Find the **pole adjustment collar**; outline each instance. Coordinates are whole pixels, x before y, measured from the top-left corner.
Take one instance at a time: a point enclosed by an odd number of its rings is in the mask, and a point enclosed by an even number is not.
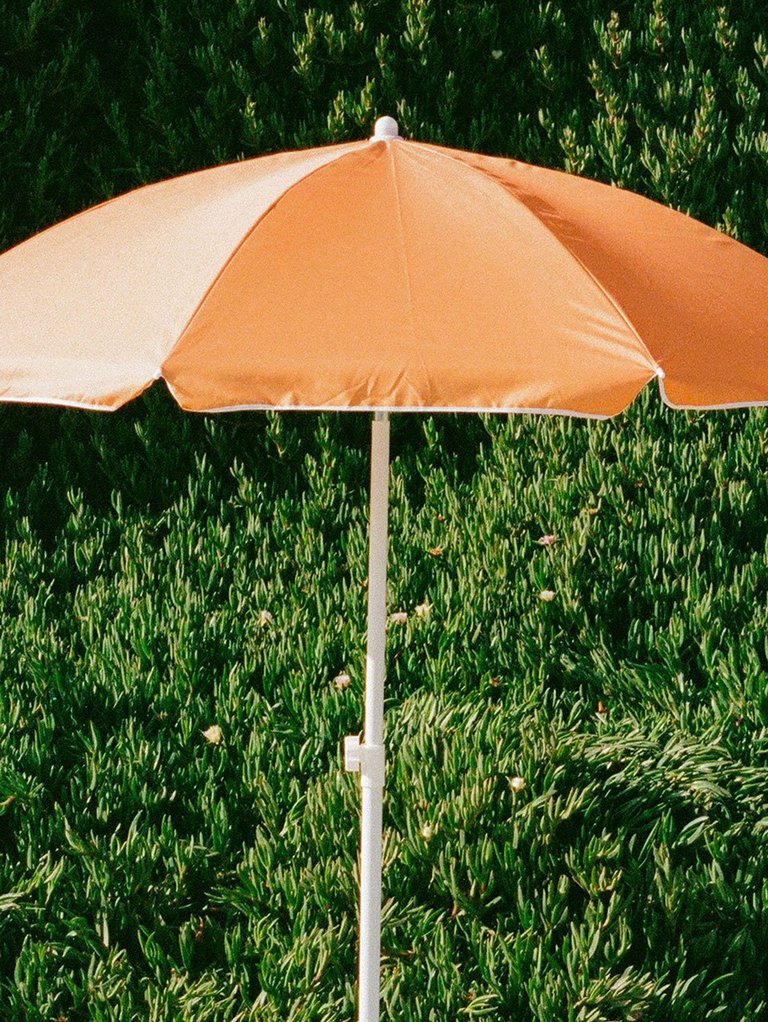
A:
[[[344,737],[344,765],[347,772],[361,773],[361,786],[371,788],[383,788],[385,776],[385,749],[383,745],[371,745],[361,742],[359,735]]]

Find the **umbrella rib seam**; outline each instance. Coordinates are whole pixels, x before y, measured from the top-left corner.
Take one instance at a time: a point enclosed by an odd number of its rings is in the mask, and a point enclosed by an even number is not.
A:
[[[394,157],[393,147],[388,147],[392,181],[395,194],[398,230],[403,258],[403,267],[408,297],[409,321],[414,350],[416,346],[416,332],[412,283],[408,257],[408,251],[405,239],[405,227],[403,222],[399,188],[397,178],[397,174]]]

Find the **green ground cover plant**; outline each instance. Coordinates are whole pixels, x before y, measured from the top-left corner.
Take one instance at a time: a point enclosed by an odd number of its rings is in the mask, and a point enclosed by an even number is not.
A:
[[[766,410],[675,414],[650,390],[613,422],[477,416],[394,416],[388,649],[383,1016],[407,1022],[468,1018],[616,1022],[768,1019],[768,498]],[[355,1012],[357,785],[340,767],[340,738],[360,729],[365,606],[368,424],[365,415],[184,415],[159,387],[112,416],[0,405],[0,1018],[14,1022],[236,1022],[338,1022]],[[643,191],[768,252],[768,19],[759,5],[635,3],[330,3],[137,0],[88,8],[71,0],[0,1],[0,235],[4,246],[83,206],[136,184],[225,159],[366,135],[376,113],[395,113],[406,134],[560,167]]]

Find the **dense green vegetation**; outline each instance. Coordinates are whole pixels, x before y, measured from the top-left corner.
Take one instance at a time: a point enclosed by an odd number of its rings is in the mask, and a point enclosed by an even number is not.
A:
[[[768,492],[766,412],[672,413],[649,390],[628,413],[607,424],[554,418],[394,417],[390,610],[408,617],[389,626],[387,723],[390,760],[385,815],[384,1017],[411,1022],[473,1017],[591,1022],[768,1019]],[[338,1021],[354,1013],[357,786],[340,768],[339,741],[360,727],[365,604],[368,423],[365,415],[183,415],[159,387],[114,416],[42,408],[0,407],[0,678],[0,1018],[14,1022]],[[406,135],[533,160],[616,182],[685,210],[768,253],[768,15],[759,4],[441,2],[299,3],[292,0],[131,0],[87,6],[71,0],[0,1],[0,239],[4,245],[121,189],[209,163],[367,134],[376,113],[395,112]]]

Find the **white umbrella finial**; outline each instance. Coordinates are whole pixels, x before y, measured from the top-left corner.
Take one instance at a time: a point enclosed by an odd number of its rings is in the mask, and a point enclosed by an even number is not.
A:
[[[374,126],[374,133],[370,141],[384,141],[384,142],[403,139],[399,133],[399,127],[397,121],[393,118],[389,116],[384,116],[377,119]]]

